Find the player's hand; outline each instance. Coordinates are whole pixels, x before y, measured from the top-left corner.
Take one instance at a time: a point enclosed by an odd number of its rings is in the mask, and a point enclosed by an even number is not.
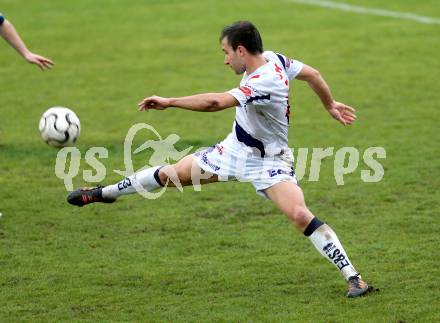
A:
[[[163,110],[170,106],[170,99],[157,96],[151,96],[153,97],[148,97],[138,103],[139,111],[147,111],[150,109]]]
[[[30,52],[23,57],[30,63],[35,64],[39,66],[41,70],[50,69],[54,64],[55,63],[51,60],[42,56]]]
[[[350,106],[344,104],[339,102],[334,101],[327,110],[333,118],[337,120],[343,124],[344,126],[346,125],[350,125],[356,120],[355,109]]]

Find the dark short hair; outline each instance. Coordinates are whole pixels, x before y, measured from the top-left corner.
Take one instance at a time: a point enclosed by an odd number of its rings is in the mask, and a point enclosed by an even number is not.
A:
[[[259,32],[255,26],[251,22],[247,21],[237,21],[231,25],[224,27],[221,33],[220,40],[221,42],[225,37],[231,46],[234,51],[235,51],[239,45],[240,45],[246,48],[246,50],[252,54],[263,53],[263,45],[261,37]]]

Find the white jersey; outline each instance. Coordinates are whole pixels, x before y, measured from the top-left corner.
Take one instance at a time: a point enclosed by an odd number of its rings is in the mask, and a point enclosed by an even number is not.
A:
[[[266,58],[267,63],[248,75],[245,73],[240,83],[240,87],[227,92],[236,98],[240,105],[236,107],[236,117],[233,130],[238,140],[244,143],[248,146],[257,148],[261,153],[261,157],[269,156],[273,156],[282,152],[288,146],[289,102],[289,89],[290,83],[299,73],[303,67],[303,63],[299,61],[290,59],[280,54],[275,53],[271,51],[265,51],[262,55]]]

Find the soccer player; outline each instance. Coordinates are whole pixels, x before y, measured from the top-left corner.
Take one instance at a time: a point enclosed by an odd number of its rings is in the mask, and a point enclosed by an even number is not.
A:
[[[288,144],[289,104],[288,96],[290,83],[295,79],[306,81],[321,100],[326,110],[331,116],[344,125],[352,124],[356,118],[353,108],[334,100],[327,84],[317,70],[299,61],[271,51],[264,51],[260,34],[252,23],[245,21],[240,21],[224,28],[220,36],[221,46],[225,56],[224,62],[237,74],[243,74],[240,86],[224,93],[207,93],[184,97],[168,98],[156,96],[148,97],[139,103],[140,110],[164,110],[173,107],[202,112],[214,112],[236,106],[236,115],[232,131],[224,140],[210,148],[185,157],[173,165],[153,167],[139,171],[118,183],[104,187],[82,188],[70,193],[67,202],[80,206],[94,202],[112,203],[120,196],[136,192],[141,187],[150,193],[166,184],[192,185],[197,171],[204,175],[198,178],[202,184],[233,179],[251,181],[258,193],[270,199],[312,243],[321,254],[339,270],[348,283],[347,297],[356,297],[367,293],[368,287],[354,267],[337,236],[333,230],[310,212],[305,203],[303,193],[297,182],[292,166],[293,156]]]
[[[25,44],[22,40],[11,22],[5,19],[5,18],[0,12],[0,35],[28,62],[39,66],[41,70],[49,69],[54,65],[53,61],[49,59],[31,52],[28,49]]]

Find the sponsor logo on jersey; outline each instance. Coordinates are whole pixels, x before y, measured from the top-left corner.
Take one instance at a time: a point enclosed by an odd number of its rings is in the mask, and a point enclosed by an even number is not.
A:
[[[216,144],[215,147],[220,155],[224,154],[223,153],[223,151],[224,147],[222,145]]]
[[[214,149],[214,147],[211,147],[206,150],[202,152],[201,152],[200,156],[202,161],[207,165],[211,167],[214,171],[216,171],[220,170],[220,167],[213,163],[208,159],[207,154],[213,151]]]
[[[294,177],[294,170],[292,169],[289,171],[281,169],[271,169],[267,171],[270,177],[272,177],[283,174]]]
[[[238,89],[243,92],[246,96],[251,96],[252,92],[251,88],[246,86],[243,86]]]

